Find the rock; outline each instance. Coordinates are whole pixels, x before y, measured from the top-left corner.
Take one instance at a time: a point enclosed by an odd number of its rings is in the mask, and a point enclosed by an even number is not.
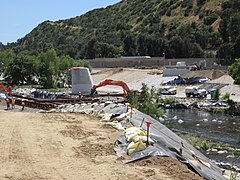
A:
[[[171,107],[170,104],[165,104],[164,108],[165,107],[166,108],[170,108]]]
[[[181,124],[184,122],[184,121],[180,119],[179,121],[178,119],[178,123]]]
[[[202,149],[198,146],[194,147],[199,150],[200,150]]]
[[[213,148],[214,149],[209,150],[212,152],[218,152],[218,150]]]
[[[177,120],[177,116],[175,116],[171,119],[176,120]]]
[[[224,154],[228,152],[225,150],[221,150],[216,153],[220,154]]]
[[[234,170],[238,172],[240,172],[240,167],[236,166],[233,166]]]
[[[217,122],[217,120],[215,119],[213,119],[212,122]]]
[[[166,121],[165,120],[163,117],[159,117],[159,121],[162,122]]]
[[[228,151],[234,151],[234,148],[228,147],[228,149],[227,147]]]
[[[204,121],[202,122],[208,122],[208,119],[206,118],[202,120]]]
[[[167,118],[167,115],[165,114],[164,113],[163,118]]]
[[[231,167],[232,166],[231,163],[227,163],[221,162],[220,165],[221,166],[224,168],[226,168],[226,169]]]
[[[230,155],[226,156],[226,158],[234,158],[234,156],[233,155]]]
[[[195,125],[199,127],[200,125],[201,124],[197,124]]]
[[[234,125],[236,125],[236,122],[231,123]]]

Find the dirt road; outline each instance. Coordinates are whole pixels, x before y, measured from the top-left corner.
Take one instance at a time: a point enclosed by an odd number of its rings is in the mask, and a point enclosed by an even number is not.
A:
[[[199,176],[188,170],[185,166],[174,160],[169,158],[152,158],[143,160],[133,164],[123,164],[119,159],[118,161],[113,150],[113,144],[118,131],[105,126],[102,122],[84,115],[70,114],[49,114],[18,112],[12,112],[0,111],[0,179],[92,179],[168,179],[201,179]]]

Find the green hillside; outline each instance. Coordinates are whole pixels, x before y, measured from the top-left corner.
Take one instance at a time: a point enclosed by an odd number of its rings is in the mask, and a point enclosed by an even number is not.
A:
[[[229,62],[236,57],[240,57],[238,50],[240,46],[240,15],[239,11],[240,5],[240,0],[124,0],[114,5],[91,11],[81,16],[65,20],[55,21],[45,21],[35,28],[23,38],[18,40],[16,44],[12,45],[17,52],[26,50],[36,54],[54,47],[59,55],[69,55],[76,59],[82,58],[111,57],[137,55],[162,56],[165,51],[166,58],[180,57],[178,58],[189,57],[214,57],[218,51],[218,57],[228,59]]]

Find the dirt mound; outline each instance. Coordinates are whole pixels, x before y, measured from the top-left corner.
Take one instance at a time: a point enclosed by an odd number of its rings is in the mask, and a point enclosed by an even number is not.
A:
[[[69,125],[65,128],[67,128],[67,130],[63,130],[59,132],[62,133],[64,136],[73,138],[74,139],[82,139],[89,136],[93,136],[97,134],[94,132],[89,131],[85,130],[80,126],[76,125]]]
[[[112,75],[118,73],[122,72],[123,70],[123,68],[112,68],[110,69],[102,70],[90,73],[92,74],[90,75],[104,74]]]
[[[215,79],[209,82],[213,83],[223,83],[230,84],[234,84],[234,81],[232,77],[228,75],[224,75],[219,78],[218,78]]]
[[[94,144],[88,141],[85,141],[81,146],[75,147],[74,146],[74,150],[75,152],[77,157],[81,157],[86,156],[91,157],[102,156],[115,155],[114,149],[113,151],[114,145],[112,143],[98,144]]]
[[[187,78],[194,77],[207,77],[212,80],[215,79],[216,79],[222,76],[227,74],[227,71],[219,70],[203,70],[199,71],[191,71],[186,73],[181,76],[184,77],[189,77]]]
[[[159,168],[162,170],[167,172],[167,175],[171,176],[174,179],[180,179],[178,180],[189,179],[196,180],[203,179],[198,175],[192,172],[191,170],[187,169],[186,165],[180,163],[176,160],[172,158],[168,157],[151,157],[147,158],[134,162],[135,165],[142,166],[147,166]]]

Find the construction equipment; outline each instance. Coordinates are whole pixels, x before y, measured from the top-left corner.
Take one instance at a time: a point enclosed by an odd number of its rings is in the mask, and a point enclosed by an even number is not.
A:
[[[8,93],[12,93],[12,87],[11,86],[5,87],[4,85],[0,84],[0,89],[1,89],[6,92]]]
[[[130,90],[128,86],[125,82],[121,81],[117,81],[109,79],[107,79],[103,81],[98,84],[93,86],[91,90],[91,95],[93,95],[97,93],[96,89],[103,86],[110,85],[117,86],[121,86],[123,89],[124,93],[124,97],[126,97],[127,99],[128,95],[128,94]]]

